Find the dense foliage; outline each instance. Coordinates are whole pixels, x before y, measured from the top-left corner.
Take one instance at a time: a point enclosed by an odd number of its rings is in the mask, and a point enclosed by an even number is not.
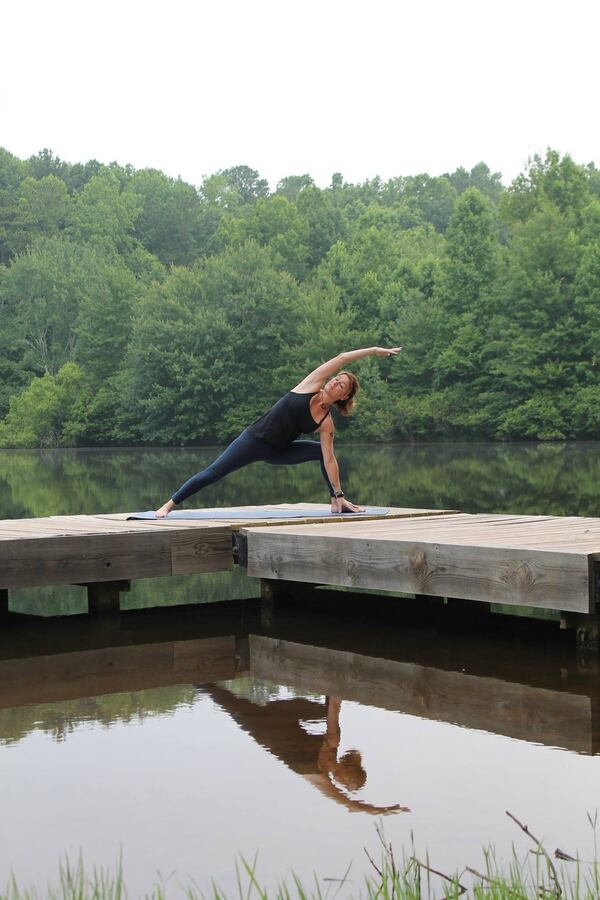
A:
[[[357,415],[341,426],[347,439],[380,441],[453,438],[554,439],[599,437],[600,427],[600,171],[552,151],[534,159],[507,189],[484,163],[439,177],[425,175],[351,184],[335,173],[328,189],[319,189],[308,175],[284,177],[273,193],[255,171],[243,165],[211,175],[197,188],[157,171],[97,163],[68,164],[46,150],[25,162],[0,149],[0,447],[126,443],[180,444],[228,440],[318,363],[344,349],[390,343],[406,348],[396,361],[368,358],[355,367],[364,384]]]

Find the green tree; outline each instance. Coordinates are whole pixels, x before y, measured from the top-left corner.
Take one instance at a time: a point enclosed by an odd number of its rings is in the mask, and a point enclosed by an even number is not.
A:
[[[259,173],[255,170],[245,165],[240,165],[222,170],[218,174],[224,176],[231,187],[239,196],[243,203],[252,203],[261,198],[265,198],[269,196],[269,188],[268,181],[260,177]]]
[[[297,204],[300,213],[308,223],[308,258],[310,266],[314,268],[318,265],[328,251],[336,242],[345,238],[346,234],[345,222],[341,211],[332,199],[331,192],[320,190],[313,186],[307,186],[299,193]]]
[[[399,205],[416,214],[418,221],[431,224],[439,231],[444,232],[448,226],[457,196],[456,190],[447,177],[431,177],[425,174],[400,179],[402,188],[398,201]]]
[[[15,259],[0,279],[0,303],[5,313],[5,324],[21,349],[20,364],[30,373],[56,373],[67,361],[76,361],[81,353],[94,379],[100,380],[117,365],[128,339],[135,286],[134,276],[112,257],[108,259],[95,247],[84,247],[60,238],[45,238],[36,240],[30,250]]]
[[[133,249],[135,244],[134,234],[135,224],[140,212],[139,200],[134,193],[122,191],[118,175],[114,172],[110,171],[93,176],[74,200],[67,232],[74,241],[85,244],[92,244],[106,252],[124,254]]]
[[[452,173],[444,176],[460,195],[470,188],[476,188],[496,205],[499,201],[503,193],[502,177],[500,172],[492,172],[484,162],[478,162],[469,172],[463,167],[458,168]]]
[[[456,204],[447,232],[447,259],[443,265],[439,288],[439,295],[446,308],[456,312],[481,310],[497,272],[499,247],[498,231],[493,206],[477,189],[470,188],[461,195]]]
[[[254,205],[246,207],[242,216],[237,222],[230,223],[237,231],[237,239],[230,228],[227,242],[229,245],[242,243],[247,240],[254,240],[260,244],[271,248],[274,260],[281,267],[297,278],[303,278],[309,266],[309,225],[296,206],[284,196],[275,195],[267,199],[259,198]]]
[[[561,156],[556,150],[548,149],[544,158],[536,154],[530,161],[526,170],[515,179],[502,198],[501,209],[504,220],[511,224],[525,221],[536,211],[549,202],[554,205],[564,214],[568,214],[574,224],[579,223],[581,212],[593,197],[589,188],[594,174],[590,169],[576,164],[569,155]]]
[[[146,249],[166,264],[182,265],[191,264],[199,253],[200,242],[199,238],[201,205],[199,196],[195,188],[180,179],[173,179],[156,170],[145,169],[134,173],[128,182],[126,192],[132,192],[141,210],[135,222],[135,235]]]
[[[20,185],[23,180],[27,175],[27,165],[5,149],[0,146],[0,265],[8,261],[11,255],[10,243],[16,211]]]
[[[301,191],[308,187],[314,186],[314,181],[308,173],[302,175],[286,176],[277,183],[276,194],[284,196],[291,202],[296,202]]]
[[[40,378],[35,378],[27,388],[11,399],[8,413],[4,422],[0,424],[0,447],[26,448],[56,446],[73,443],[70,428],[71,419],[80,415],[81,409],[86,407],[89,391],[85,375],[79,367],[72,363],[66,363],[56,375],[47,374]]]
[[[49,175],[37,180],[29,176],[22,181],[14,211],[11,232],[6,242],[10,252],[14,254],[22,252],[30,245],[34,239],[41,236],[52,237],[58,236],[63,229],[68,217],[71,202],[64,182],[55,175]]]
[[[74,328],[77,340],[77,360],[83,367],[92,384],[98,387],[106,383],[118,370],[121,365],[131,336],[134,307],[138,292],[138,285],[133,274],[122,266],[109,263],[100,258],[95,260],[95,265],[89,267],[85,293],[81,296]]]
[[[48,148],[44,148],[36,154],[31,156],[27,161],[28,172],[33,178],[38,179],[51,175],[61,178],[65,170],[65,163]]]
[[[266,409],[289,384],[293,369],[289,349],[297,344],[299,290],[294,280],[274,267],[270,251],[250,242],[219,256],[211,257],[191,270],[174,269],[163,283],[150,286],[137,309],[125,366],[119,378],[122,387],[124,421],[132,423],[136,437],[162,443],[219,440],[228,440]]]

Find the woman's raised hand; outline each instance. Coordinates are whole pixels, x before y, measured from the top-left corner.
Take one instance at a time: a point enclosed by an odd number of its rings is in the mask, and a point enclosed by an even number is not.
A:
[[[403,348],[401,347],[387,348],[375,347],[373,352],[377,355],[383,357],[389,357],[397,355]]]

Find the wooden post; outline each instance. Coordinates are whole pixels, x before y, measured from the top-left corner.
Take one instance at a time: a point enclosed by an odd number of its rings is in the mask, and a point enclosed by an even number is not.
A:
[[[91,614],[99,614],[119,612],[120,608],[120,593],[130,591],[130,581],[110,581],[91,583],[86,585],[88,594],[88,612]]]
[[[582,616],[576,628],[576,646],[578,650],[593,650],[597,652],[600,648],[600,623],[597,616],[590,616],[588,617]]]
[[[475,619],[480,620],[489,617],[491,612],[491,607],[490,603],[473,600],[467,600],[460,598],[448,598],[446,607],[453,618],[462,621],[467,621],[470,619]]]
[[[445,598],[438,596],[426,594],[415,594],[415,601],[418,601],[420,608],[427,609],[441,609],[445,604]]]
[[[242,673],[246,674],[250,668],[250,658],[249,639],[246,635],[245,637],[235,637],[235,669],[236,673]]]
[[[596,615],[589,615],[563,612],[561,615],[560,624],[561,630],[572,630],[575,632],[576,644],[577,651],[593,651],[598,652],[600,649],[600,617]]]
[[[260,584],[261,588],[260,601],[260,615],[261,627],[265,630],[269,630],[273,627],[275,601],[278,591],[278,582],[268,579],[261,579]]]
[[[315,602],[315,590],[316,586],[314,583],[261,578],[260,582],[261,588],[261,603],[260,607],[261,625],[267,630],[272,627],[276,603],[301,603],[305,600],[308,605]]]
[[[0,589],[0,618],[4,618],[8,615],[9,607],[9,598],[8,589]]]

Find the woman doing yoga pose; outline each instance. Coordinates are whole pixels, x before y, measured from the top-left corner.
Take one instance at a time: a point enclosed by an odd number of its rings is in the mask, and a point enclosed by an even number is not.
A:
[[[344,415],[350,414],[359,386],[356,376],[342,369],[347,364],[369,355],[394,356],[403,348],[388,348],[372,347],[342,353],[319,366],[283,397],[265,414],[245,429],[209,466],[186,481],[156,513],[156,517],[165,517],[180,503],[203,488],[218,481],[230,473],[253,462],[262,461],[277,465],[292,465],[313,460],[319,461],[331,498],[331,509],[333,513],[359,512],[360,508],[345,498],[340,485],[339,470],[333,447],[335,427],[330,412],[333,405]],[[320,443],[310,440],[296,440],[301,434],[319,431]]]

